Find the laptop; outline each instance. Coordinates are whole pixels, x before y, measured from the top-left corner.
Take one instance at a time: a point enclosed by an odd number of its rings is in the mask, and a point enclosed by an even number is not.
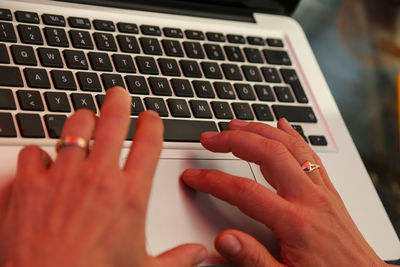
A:
[[[206,151],[198,141],[201,131],[225,131],[229,121],[234,118],[276,125],[277,119],[285,117],[319,155],[352,217],[365,238],[383,260],[395,260],[400,258],[400,242],[354,145],[301,27],[289,15],[295,8],[299,1],[257,0],[250,1],[240,0],[197,1],[169,0],[156,1],[122,0],[117,1],[89,0],[55,1],[43,0],[2,0],[0,9],[0,182],[6,182],[14,176],[18,151],[26,144],[37,144],[55,158],[54,145],[59,137],[64,121],[75,109],[88,108],[98,113],[108,87],[122,85],[132,96],[131,126],[121,158],[121,164],[126,157],[138,114],[145,109],[152,109],[158,112],[164,121],[165,130],[163,151],[156,173],[149,203],[146,230],[148,251],[155,255],[182,243],[199,242],[208,248],[210,256],[201,266],[217,266],[227,264],[214,249],[213,240],[220,231],[231,228],[242,230],[252,235],[265,245],[274,255],[279,256],[278,242],[271,232],[262,225],[244,215],[235,208],[206,194],[191,191],[178,178],[185,168],[213,168],[252,179],[269,188],[257,165],[237,159],[231,154],[217,154]]]

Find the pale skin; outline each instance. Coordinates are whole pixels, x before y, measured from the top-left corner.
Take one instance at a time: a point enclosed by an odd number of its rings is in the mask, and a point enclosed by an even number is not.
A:
[[[169,266],[184,267],[195,266],[204,260],[208,254],[201,244],[185,244],[156,257],[148,255],[145,245],[145,217],[152,181],[162,147],[163,125],[156,112],[148,111],[140,115],[129,155],[124,166],[119,165],[120,152],[129,126],[130,96],[121,88],[113,88],[108,90],[97,124],[94,114],[86,110],[79,110],[66,121],[62,136],[80,136],[88,140],[94,135],[94,142],[89,154],[77,147],[63,147],[54,161],[38,146],[27,146],[20,152],[15,180],[0,191],[0,266],[13,267],[48,267],[52,266],[103,267],[121,266],[150,267]],[[285,120],[279,120],[277,128],[259,123],[251,123],[235,120],[230,123],[230,131],[219,133],[202,133],[201,142],[206,149],[215,152],[231,152],[240,158],[258,164],[267,181],[276,189],[276,193],[246,178],[237,177],[215,170],[186,170],[182,175],[183,182],[193,189],[211,194],[236,206],[243,212],[264,224],[273,231],[280,241],[281,251],[280,260],[273,258],[266,249],[251,236],[233,229],[224,231],[216,237],[215,245],[220,254],[238,267],[305,266],[387,266],[374,252],[362,237],[333,186],[319,158]],[[320,164],[321,168],[308,174],[302,171],[300,164],[307,160]]]

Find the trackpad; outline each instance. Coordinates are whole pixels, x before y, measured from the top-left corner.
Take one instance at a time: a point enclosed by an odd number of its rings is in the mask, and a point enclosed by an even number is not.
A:
[[[235,175],[255,179],[251,169],[248,163],[240,160],[210,160],[188,159],[161,159],[158,166],[154,180],[148,209],[146,230],[149,253],[156,255],[183,243],[201,243],[207,247],[210,257],[204,264],[219,264],[224,263],[223,259],[219,256],[214,247],[214,238],[222,231],[228,229],[238,229],[254,236],[269,249],[273,254],[278,255],[277,247],[277,241],[266,227],[245,215],[235,207],[210,195],[195,191],[189,188],[180,181],[180,175],[186,168],[217,169]]]

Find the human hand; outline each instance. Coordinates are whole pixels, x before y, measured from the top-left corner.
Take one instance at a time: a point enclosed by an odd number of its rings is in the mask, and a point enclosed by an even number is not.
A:
[[[5,218],[0,226],[0,265],[10,267],[50,267],[75,267],[92,266],[100,267],[125,266],[146,267],[169,266],[188,267],[200,263],[206,256],[206,249],[200,245],[190,244],[181,246],[156,257],[149,256],[146,251],[145,242],[145,216],[153,177],[162,147],[163,135],[163,125],[158,115],[152,111],[142,113],[137,121],[134,139],[124,167],[120,168],[120,153],[127,134],[130,121],[130,96],[121,88],[112,88],[107,91],[107,96],[102,106],[100,118],[96,122],[94,113],[87,110],[79,110],[65,121],[62,136],[79,136],[88,141],[94,134],[94,142],[89,155],[81,148],[74,146],[64,146],[53,163],[49,156],[37,146],[29,146],[24,148],[19,155],[16,177],[9,190],[0,197],[1,203],[9,203],[1,206],[0,214],[5,214]]]
[[[276,128],[260,123],[249,123],[234,119],[229,126],[231,130],[220,133],[203,133],[200,140],[204,147],[213,152],[231,152],[239,158],[258,164],[263,175],[270,185],[275,189],[276,193],[250,179],[234,176],[215,170],[202,170],[188,169],[182,175],[183,181],[190,187],[196,190],[211,194],[236,206],[244,213],[264,224],[274,232],[280,243],[280,261],[274,258],[263,245],[248,234],[235,230],[227,230],[219,234],[215,241],[215,245],[220,254],[239,267],[303,266],[307,267],[322,266],[386,266],[366,242],[349,215],[339,195],[332,184],[319,158],[315,153],[285,119],[280,119]],[[306,174],[300,166],[305,160],[318,164],[320,168]]]

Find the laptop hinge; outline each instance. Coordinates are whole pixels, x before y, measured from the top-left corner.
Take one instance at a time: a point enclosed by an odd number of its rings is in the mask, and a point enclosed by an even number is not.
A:
[[[256,22],[253,16],[253,12],[244,8],[221,6],[216,5],[211,7],[203,4],[189,1],[183,1],[176,5],[172,5],[170,1],[146,0],[148,1],[138,0],[133,1],[125,0],[114,1],[104,0],[55,0],[58,1],[69,2],[83,4],[96,5],[119,8],[146,11],[166,13],[168,14],[183,15],[230,20],[256,23]]]

